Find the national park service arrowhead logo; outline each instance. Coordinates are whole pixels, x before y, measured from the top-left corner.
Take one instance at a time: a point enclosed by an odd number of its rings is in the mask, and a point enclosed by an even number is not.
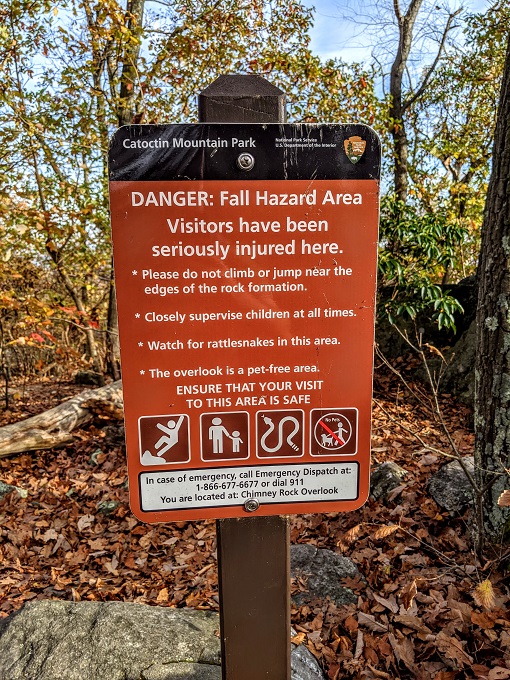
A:
[[[352,136],[344,141],[344,146],[345,152],[351,163],[356,164],[360,160],[364,153],[366,146],[366,141],[358,136]]]

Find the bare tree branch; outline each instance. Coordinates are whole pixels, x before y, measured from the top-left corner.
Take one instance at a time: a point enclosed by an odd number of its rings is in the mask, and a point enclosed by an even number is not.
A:
[[[454,18],[460,13],[461,9],[460,7],[456,12],[450,14],[447,21],[436,56],[431,66],[426,71],[425,75],[421,84],[413,95],[402,102],[402,108],[404,111],[407,109],[423,95],[436,68],[443,53],[449,31],[454,27],[452,25]]]

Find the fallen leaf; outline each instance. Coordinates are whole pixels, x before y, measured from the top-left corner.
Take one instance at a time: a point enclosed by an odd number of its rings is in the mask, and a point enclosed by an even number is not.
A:
[[[364,641],[363,632],[360,630],[358,630],[356,646],[355,650],[354,659],[357,660],[359,659],[363,651],[364,645]]]
[[[301,632],[290,638],[292,643],[298,646],[302,644],[305,640],[306,638],[306,634],[302,632]]]
[[[411,583],[404,587],[401,593],[401,596],[404,608],[407,610],[411,608],[415,597],[417,593],[417,581],[415,578]]]
[[[169,598],[169,593],[167,588],[162,588],[159,592],[156,598],[157,602],[168,602]]]
[[[510,490],[504,490],[499,497],[497,502],[498,506],[503,507],[510,507]]]
[[[347,631],[351,633],[355,633],[358,629],[358,623],[354,617],[350,616],[348,616],[345,620],[343,624],[343,625]]]
[[[396,615],[393,619],[396,623],[400,623],[404,626],[412,629],[418,632],[426,635],[432,633],[431,629],[426,626],[421,619],[415,616],[409,615]]]
[[[465,652],[461,642],[454,637],[448,635],[442,630],[436,637],[436,643],[440,651],[449,659],[456,662],[460,669],[466,666],[471,666],[473,662],[473,658]]]
[[[375,593],[371,593],[376,601],[383,606],[395,614],[397,614],[400,608],[393,595],[391,600],[381,597]]]
[[[484,612],[478,613],[480,612],[473,611],[471,614],[471,622],[485,630],[494,628],[495,622],[497,615]]]
[[[44,542],[48,542],[50,540],[54,540],[58,538],[58,534],[55,530],[55,529],[52,528],[48,530],[41,537]]]
[[[374,616],[360,611],[357,615],[358,623],[360,625],[362,625],[372,631],[379,632],[385,632],[389,629],[385,625],[377,621]]]
[[[505,668],[498,666],[493,668],[489,671],[488,680],[507,680],[510,676],[510,669]]]
[[[94,515],[89,514],[81,516],[78,520],[77,525],[78,531],[82,531],[85,529],[89,528],[93,523],[95,519]]]
[[[474,664],[471,668],[471,670],[474,674],[477,680],[488,680],[488,674],[490,669],[486,665],[480,664]]]
[[[487,579],[477,585],[475,589],[472,594],[474,600],[477,605],[489,609],[493,608],[495,604],[495,596],[493,587],[491,581]]]
[[[353,527],[345,533],[342,540],[348,544],[352,543],[352,542],[358,538],[363,528],[363,524],[358,524]]]
[[[400,525],[388,525],[379,528],[373,535],[372,538],[376,540],[384,539],[391,535],[400,529]]]
[[[389,641],[397,659],[401,662],[405,664],[408,669],[413,673],[415,669],[415,655],[413,643],[409,638],[404,638],[401,640],[397,640],[391,632],[388,636]]]

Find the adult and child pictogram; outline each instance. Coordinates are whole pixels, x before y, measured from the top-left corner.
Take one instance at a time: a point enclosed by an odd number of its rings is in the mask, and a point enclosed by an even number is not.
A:
[[[210,413],[202,414],[200,419],[201,425],[201,454],[202,460],[207,461],[238,459],[245,459],[249,457],[249,413],[243,412]]]

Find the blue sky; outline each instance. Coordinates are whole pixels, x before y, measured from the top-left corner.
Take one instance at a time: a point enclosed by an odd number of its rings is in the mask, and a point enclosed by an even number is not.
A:
[[[374,0],[305,0],[305,4],[310,7],[315,6],[315,26],[312,33],[312,50],[324,57],[342,57],[346,62],[358,61],[362,62],[370,59],[374,39],[363,27],[345,18],[355,16],[355,11],[361,14],[373,12]],[[485,11],[490,4],[489,0],[464,0],[462,3],[463,7],[470,11],[479,12]],[[443,5],[445,3],[441,0],[439,4]]]

